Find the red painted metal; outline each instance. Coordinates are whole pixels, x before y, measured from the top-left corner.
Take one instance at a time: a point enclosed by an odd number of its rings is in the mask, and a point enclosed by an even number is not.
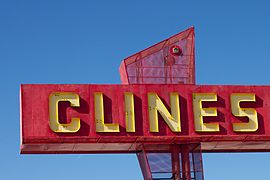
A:
[[[120,66],[120,75],[122,84],[195,84],[194,55],[194,28],[190,28],[167,39],[129,57],[123,60]],[[172,147],[165,155],[171,154],[171,158],[167,157],[166,159],[171,159],[171,163],[164,164],[164,160],[160,161],[160,159],[164,159],[164,155],[159,153],[149,154],[143,150],[141,154],[145,154],[145,156],[137,156],[145,179],[153,179],[163,177],[173,177],[173,179],[177,180],[181,178],[179,158],[180,149],[180,145],[167,145],[167,148]],[[152,168],[150,168],[144,163],[145,161],[150,163]],[[148,174],[150,174],[154,177],[149,178]],[[147,154],[152,158],[147,159]],[[165,174],[165,169],[170,172]],[[190,166],[185,166],[186,168],[190,168]],[[185,173],[183,178],[186,179]]]
[[[141,143],[151,144],[152,150],[157,149],[162,152],[162,144],[184,144],[197,143],[201,142],[201,147],[203,152],[223,152],[266,151],[270,151],[270,115],[269,111],[270,107],[270,86],[225,86],[171,85],[21,85],[21,153],[125,153],[138,151]],[[178,92],[180,97],[181,119],[182,133],[173,133],[161,118],[159,122],[159,127],[160,131],[157,133],[150,133],[149,128],[147,92],[156,92],[165,104],[169,105],[169,92]],[[54,133],[49,126],[49,95],[54,92],[76,92],[80,97],[80,107],[76,108],[69,107],[69,103],[60,103],[60,119],[67,122],[73,117],[79,117],[81,120],[81,129],[76,133]],[[240,133],[233,132],[232,125],[233,122],[239,122],[242,120],[233,116],[230,109],[230,93],[256,93],[256,102],[242,105],[249,107],[256,108],[258,113],[259,125],[259,129],[253,133]],[[192,93],[216,93],[218,96],[218,102],[208,103],[203,104],[206,107],[217,107],[218,111],[218,117],[209,119],[206,121],[219,122],[221,131],[214,133],[199,133],[194,131],[194,125],[192,99]],[[94,108],[94,92],[104,92],[105,121],[109,122],[120,123],[120,133],[98,133],[95,131]],[[136,133],[125,132],[124,92],[133,92],[135,105]]]
[[[143,176],[145,180],[160,179],[188,180],[203,180],[202,156],[201,155],[200,144],[175,144],[159,145],[159,148],[156,149],[156,151],[152,151],[152,148],[150,144],[146,145],[142,145],[142,150],[137,155],[142,172]],[[167,148],[167,151],[164,151],[164,148]]]
[[[143,50],[131,56],[124,59],[121,64],[119,70],[122,84],[195,84],[195,63],[194,59],[195,55],[194,50],[194,29],[195,28],[191,27],[182,32],[179,33],[150,47]],[[175,47],[178,51],[174,51]]]
[[[151,170],[149,165],[149,161],[148,160],[147,155],[144,150],[142,145],[142,149],[141,151],[137,153],[137,157],[142,171],[143,176],[145,180],[152,180],[153,176],[152,178]]]
[[[175,180],[181,180],[181,175],[180,160],[179,156],[181,152],[180,150],[180,146],[178,145],[172,145],[171,153],[172,165],[172,171],[174,179]]]
[[[182,171],[183,179],[184,180],[191,180],[190,165],[190,151],[188,145],[187,146],[183,146],[182,148],[181,157],[182,163],[181,161],[182,165],[182,167],[183,173]]]

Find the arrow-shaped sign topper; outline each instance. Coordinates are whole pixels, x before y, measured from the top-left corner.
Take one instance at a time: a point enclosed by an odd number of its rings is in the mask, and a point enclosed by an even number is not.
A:
[[[195,67],[194,44],[194,28],[192,27],[186,30],[175,35],[154,45],[139,52],[123,60],[119,68],[122,84],[195,84]]]

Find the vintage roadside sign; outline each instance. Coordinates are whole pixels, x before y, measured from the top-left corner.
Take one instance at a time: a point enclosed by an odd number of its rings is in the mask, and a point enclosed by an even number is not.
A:
[[[24,84],[21,87],[21,153],[123,153],[136,152],[140,143],[155,145],[168,144],[201,143],[202,152],[235,152],[270,151],[270,86],[247,86],[179,85],[175,84],[151,85],[93,85],[85,84],[81,85],[67,84],[40,85]]]

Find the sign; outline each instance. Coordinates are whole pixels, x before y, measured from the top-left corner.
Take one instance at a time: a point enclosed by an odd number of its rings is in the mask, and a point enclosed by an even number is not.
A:
[[[155,146],[155,144],[170,144],[201,143],[203,152],[246,151],[270,151],[270,86],[229,86],[171,85],[32,85],[28,85],[21,85],[21,153],[95,153],[136,152],[141,144],[149,144]]]

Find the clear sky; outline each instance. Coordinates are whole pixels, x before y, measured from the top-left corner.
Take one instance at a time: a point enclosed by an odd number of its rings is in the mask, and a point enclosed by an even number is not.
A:
[[[19,107],[19,88],[21,83],[61,83],[78,84],[82,83],[115,84],[120,84],[118,68],[122,59],[191,26],[195,26],[196,56],[196,84],[227,84],[270,85],[270,45],[270,1],[266,0],[184,0],[79,0],[47,0],[43,1],[31,0],[0,0],[0,91],[1,95],[0,112],[1,127],[0,134],[0,180],[30,179],[41,180],[61,179],[70,180],[78,179],[82,180],[97,179],[137,180],[143,178],[135,155],[19,155],[20,140]],[[205,176],[205,180],[240,180],[268,179],[270,153],[250,153],[246,154],[204,154],[203,159]]]

